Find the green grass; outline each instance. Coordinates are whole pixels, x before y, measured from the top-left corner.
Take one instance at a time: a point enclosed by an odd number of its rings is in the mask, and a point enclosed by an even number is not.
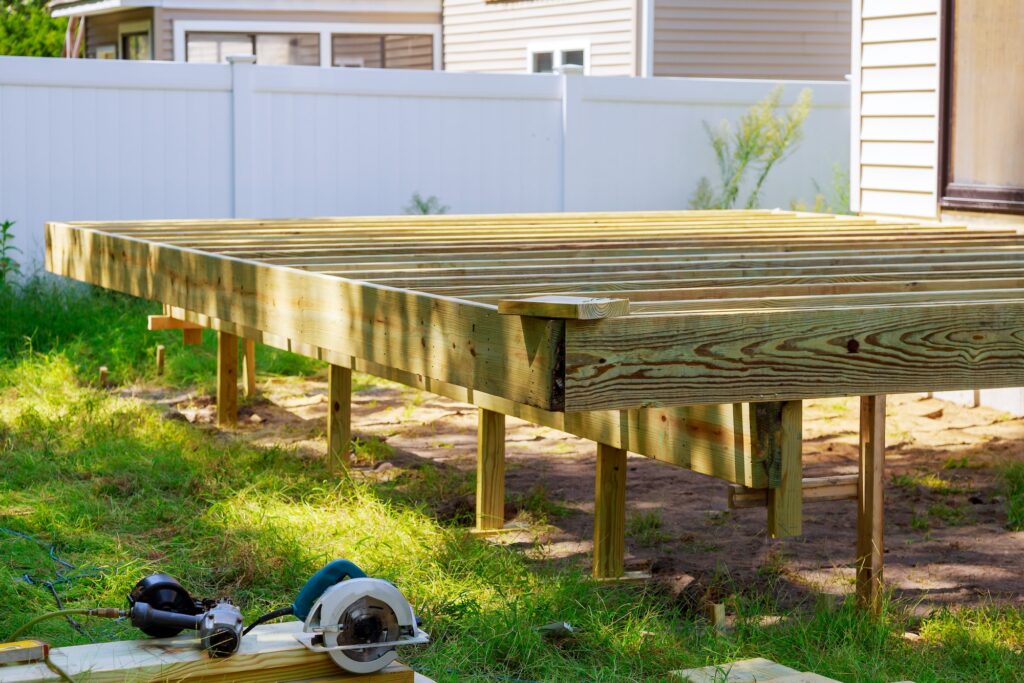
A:
[[[1007,527],[1014,531],[1024,531],[1024,463],[1017,462],[1005,466],[1002,472],[1005,490],[1007,515],[1008,521]]]
[[[331,478],[323,465],[282,448],[260,448],[210,429],[164,419],[153,406],[92,385],[93,366],[102,360],[117,382],[149,377],[150,349],[162,337],[145,333],[139,317],[152,308],[117,296],[78,289],[72,293],[43,292],[65,308],[45,316],[46,304],[20,294],[4,300],[5,322],[0,359],[0,526],[35,537],[38,543],[0,532],[0,639],[33,616],[52,610],[55,601],[44,587],[23,582],[26,573],[41,581],[55,577],[58,568],[46,548],[79,567],[57,589],[68,606],[124,605],[126,592],[144,574],[161,569],[177,576],[198,596],[232,596],[249,617],[291,601],[304,580],[331,558],[346,557],[398,585],[417,607],[433,643],[405,653],[415,666],[440,681],[664,681],[669,670],[760,656],[845,681],[1024,681],[1024,619],[1020,610],[990,608],[940,612],[916,623],[901,604],[890,604],[880,620],[870,619],[847,602],[833,610],[810,601],[778,626],[760,626],[762,616],[779,613],[772,586],[724,585],[720,594],[738,616],[736,631],[720,635],[655,584],[638,587],[596,584],[579,561],[532,560],[523,552],[476,539],[453,521],[440,522],[431,511],[436,499],[469,493],[472,481],[452,470],[425,465],[378,484],[366,477]],[[58,645],[88,642],[61,620],[42,623],[32,634]],[[91,620],[86,629],[95,640],[139,637],[124,623]],[[575,634],[559,641],[546,641],[534,628],[557,620],[571,623]],[[923,637],[913,644],[900,636],[915,625]],[[170,384],[187,381],[185,373],[165,377]],[[388,456],[382,449],[366,459]]]

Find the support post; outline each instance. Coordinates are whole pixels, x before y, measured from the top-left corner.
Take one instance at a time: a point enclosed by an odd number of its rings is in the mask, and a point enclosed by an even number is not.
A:
[[[885,439],[885,421],[886,401],[885,396],[861,396],[860,407],[860,436],[857,535],[857,567],[856,584],[858,603],[877,614],[881,605],[884,542],[883,535],[884,526],[883,483]]]
[[[231,427],[237,425],[237,387],[238,355],[238,336],[219,330],[218,335],[217,370],[217,422],[220,427]]]
[[[158,345],[156,349],[156,370],[158,375],[163,375],[164,371],[165,359],[165,345]]]
[[[255,345],[255,341],[251,339],[244,339],[244,348],[245,394],[247,398],[253,398],[257,392],[256,384],[255,363],[256,352]]]
[[[348,467],[351,461],[351,391],[352,372],[350,368],[331,364],[329,368],[328,385],[328,397],[329,401],[327,433],[328,451],[328,467],[331,472],[337,471],[337,466]]]
[[[505,414],[479,407],[478,411],[477,476],[476,503],[476,529],[480,531],[502,529],[504,524],[505,482]]]
[[[803,502],[802,473],[802,401],[787,401],[782,405],[781,426],[780,478],[778,488],[768,489],[768,533],[773,538],[795,537],[802,534],[802,506]]]
[[[593,561],[593,574],[595,578],[616,578],[622,576],[624,571],[625,537],[625,508],[627,457],[626,450],[598,442],[597,451]]]

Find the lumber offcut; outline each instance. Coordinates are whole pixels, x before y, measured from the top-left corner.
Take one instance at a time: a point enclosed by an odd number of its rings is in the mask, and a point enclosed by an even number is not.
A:
[[[123,641],[51,649],[50,659],[75,679],[91,683],[156,682],[201,681],[205,683],[235,681],[258,683],[310,680],[362,683],[413,683],[417,678],[409,668],[397,663],[376,674],[346,675],[327,654],[310,652],[293,637],[302,629],[302,622],[293,621],[258,627],[244,637],[239,651],[230,657],[211,658],[199,650],[197,638],[184,635],[172,638]],[[50,683],[61,678],[42,662],[28,665],[0,668],[0,679],[6,683]]]

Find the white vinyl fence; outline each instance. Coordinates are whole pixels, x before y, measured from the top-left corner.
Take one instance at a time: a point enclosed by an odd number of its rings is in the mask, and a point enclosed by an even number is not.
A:
[[[37,266],[42,256],[42,225],[48,220],[322,216],[401,213],[414,192],[436,196],[454,212],[518,212],[575,210],[644,210],[685,208],[701,175],[715,176],[714,160],[703,125],[736,118],[771,90],[772,82],[740,80],[588,77],[572,75],[493,75],[414,71],[255,66],[251,64],[209,65],[0,57],[0,220],[13,219],[22,261]],[[762,206],[787,208],[794,199],[812,200],[815,181],[828,188],[834,165],[847,166],[849,149],[849,86],[844,82],[787,82],[784,101],[789,104],[804,86],[813,89],[814,104],[800,149],[776,169],[765,190]]]

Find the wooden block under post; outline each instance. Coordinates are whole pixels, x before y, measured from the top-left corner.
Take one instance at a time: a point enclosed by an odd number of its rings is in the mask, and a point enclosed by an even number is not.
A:
[[[245,394],[247,398],[253,398],[257,392],[256,383],[255,364],[256,352],[254,339],[245,338],[244,345]]]
[[[219,426],[231,427],[237,425],[238,336],[219,330],[218,335],[217,368],[217,422]]]
[[[881,608],[884,541],[884,485],[883,481],[884,467],[886,397],[880,395],[860,397],[860,438],[857,537],[857,569],[856,582],[858,603],[876,614]]]
[[[803,502],[802,469],[802,401],[791,401],[756,403],[751,406],[752,423],[751,434],[754,441],[755,460],[763,461],[768,470],[769,487],[767,493],[768,518],[767,523],[769,536],[773,538],[793,537],[802,534],[802,506]]]
[[[824,477],[805,477],[802,481],[802,495],[804,503],[844,500],[857,500],[859,475],[852,475],[836,475]],[[728,488],[728,508],[733,509],[741,509],[761,507],[766,507],[769,489],[759,488],[750,488],[733,484]]]
[[[627,460],[627,451],[598,442],[597,451],[593,555],[593,575],[597,578],[612,578],[622,576],[624,569],[625,539],[625,507]]]
[[[504,524],[505,480],[505,414],[481,408],[478,411],[478,421],[476,511],[476,529],[480,531],[502,529]]]
[[[327,427],[328,459],[328,469],[334,473],[339,463],[342,467],[349,467],[351,460],[351,392],[352,372],[349,368],[331,364],[329,368],[328,383],[328,423]]]

